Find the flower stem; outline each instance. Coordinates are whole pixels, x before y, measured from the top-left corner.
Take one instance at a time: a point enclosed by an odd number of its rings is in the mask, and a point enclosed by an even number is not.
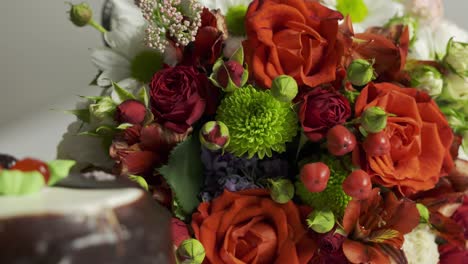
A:
[[[88,23],[89,25],[93,27],[100,32],[104,34],[104,33],[108,32],[107,31],[103,26],[98,23],[93,19],[91,19]]]

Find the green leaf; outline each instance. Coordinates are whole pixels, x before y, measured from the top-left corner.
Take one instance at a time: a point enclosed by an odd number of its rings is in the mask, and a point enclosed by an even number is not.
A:
[[[50,172],[50,177],[48,183],[49,187],[55,184],[62,179],[67,177],[68,176],[71,169],[76,163],[75,161],[71,160],[55,160],[48,163],[48,167]]]
[[[34,171],[28,172],[24,172],[17,170],[0,170],[0,195],[17,196],[31,194],[39,192],[46,184],[43,176],[40,172]]]
[[[234,53],[229,60],[231,61],[235,61],[242,65],[244,64],[244,53],[242,45],[234,52]]]
[[[138,100],[142,102],[143,102],[143,104],[147,107],[149,107],[149,97],[147,92],[145,88],[146,87],[142,87],[139,92],[138,95]]]
[[[420,216],[420,223],[429,223],[430,212],[429,211],[427,207],[422,204],[418,203],[417,202],[416,206],[419,212]]]
[[[140,176],[134,175],[129,175],[128,177],[130,180],[135,182],[139,184],[144,190],[149,191],[149,187],[148,184],[144,178]]]
[[[91,117],[89,109],[77,109],[73,110],[68,110],[64,112],[75,115],[78,119],[84,122],[89,123],[90,121],[90,117]]]
[[[334,215],[332,211],[327,209],[323,209],[325,210],[314,210],[308,217],[306,221],[309,228],[313,230],[318,233],[326,233],[332,230],[335,225],[335,219]]]
[[[136,97],[131,93],[118,85],[117,83],[113,82],[112,84],[115,91],[119,98],[122,102],[131,99],[136,99]]]
[[[180,207],[182,213],[188,216],[196,209],[200,202],[198,196],[204,181],[203,174],[203,168],[200,156],[201,149],[197,137],[191,136],[185,141],[176,146],[171,153],[168,164],[159,169],[159,173],[163,176],[171,188],[177,203]],[[196,136],[198,133],[194,133]]]
[[[277,180],[270,180],[270,195],[272,199],[276,202],[281,204],[285,204],[287,203],[293,198],[294,194],[294,186],[292,182],[290,180],[286,179],[281,179]]]
[[[344,15],[350,15],[352,22],[357,23],[361,22],[365,20],[368,14],[368,9],[366,5],[363,0],[337,0],[337,4],[336,7],[338,11],[339,11]]]

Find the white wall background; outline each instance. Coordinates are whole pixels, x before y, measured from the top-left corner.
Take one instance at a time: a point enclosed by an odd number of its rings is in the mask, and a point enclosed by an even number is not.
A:
[[[50,160],[55,158],[56,146],[69,125],[75,118],[58,111],[68,109],[73,109],[77,99],[76,95],[89,95],[98,94],[98,88],[86,86],[97,73],[90,61],[88,49],[102,44],[100,35],[91,28],[78,29],[68,22],[66,13],[68,9],[63,0],[3,0],[0,4],[0,153],[9,153],[19,157],[29,156]],[[453,20],[468,30],[468,21],[466,12],[468,8],[468,0],[446,0],[446,16]],[[99,20],[100,10],[103,0],[85,0],[97,11],[96,16]]]

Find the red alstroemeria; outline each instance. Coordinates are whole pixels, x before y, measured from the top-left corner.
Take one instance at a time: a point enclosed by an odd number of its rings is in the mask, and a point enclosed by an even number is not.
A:
[[[345,53],[341,64],[345,69],[355,59],[359,59],[374,60],[374,67],[379,81],[392,81],[399,78],[406,63],[406,58],[408,54],[409,42],[409,32],[407,27],[396,27],[389,31],[377,31],[375,28],[365,33],[355,34],[349,16],[340,27],[339,35],[340,44],[344,46]]]
[[[390,264],[392,259],[397,263],[403,263],[406,257],[400,249],[404,240],[403,236],[411,231],[419,224],[420,216],[415,203],[407,199],[397,200],[396,196],[391,192],[381,195],[380,189],[375,188],[367,200],[352,200],[346,208],[343,220],[343,227],[348,236],[343,245],[343,251],[348,260],[352,263],[361,263]]]

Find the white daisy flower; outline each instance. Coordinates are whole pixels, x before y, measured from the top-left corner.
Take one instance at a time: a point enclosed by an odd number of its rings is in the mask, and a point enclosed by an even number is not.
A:
[[[92,61],[101,72],[97,79],[97,85],[103,87],[108,87],[115,81],[119,86],[131,92],[136,92],[149,81],[155,72],[162,67],[163,56],[156,51],[148,48],[144,45],[145,32],[147,25],[140,9],[130,0],[112,0],[113,7],[111,17],[111,31],[105,33],[104,38],[109,47],[103,47],[92,49]],[[113,94],[112,98],[118,102],[118,97]]]

